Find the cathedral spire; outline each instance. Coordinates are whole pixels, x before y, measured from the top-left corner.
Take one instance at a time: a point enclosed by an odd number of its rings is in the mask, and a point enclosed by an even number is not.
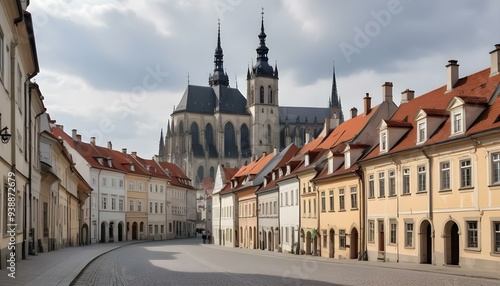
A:
[[[227,75],[224,70],[223,63],[223,51],[221,46],[220,33],[220,18],[218,21],[218,29],[217,44],[214,55],[214,70],[212,74],[210,76],[209,82],[210,86],[219,85],[223,85],[228,86],[229,84],[229,80]]]
[[[259,35],[258,36],[260,40],[260,42],[259,46],[256,50],[257,52],[257,61],[263,61],[267,62],[269,60],[268,59],[267,55],[269,50],[265,44],[265,40],[267,36],[265,33],[264,26],[264,8],[262,8],[261,16],[261,31]]]
[[[161,130],[159,145],[159,150],[158,154],[159,158],[164,158],[166,154],[165,151],[165,146],[163,134],[163,127]]]
[[[338,94],[337,87],[335,69],[335,61],[333,64],[333,72],[332,87],[331,96],[329,102],[329,106],[332,110],[333,112],[337,114],[337,116],[340,120],[340,122],[343,122],[343,118],[344,120],[342,109],[341,102],[340,98]]]
[[[258,35],[259,41],[259,45],[256,49],[257,55],[255,66],[252,62],[252,67],[251,76],[261,76],[272,77],[277,78],[277,75],[273,69],[273,67],[269,65],[268,60],[268,54],[269,50],[265,42],[267,36],[265,32],[264,25],[264,8],[262,8],[261,17],[261,25],[260,34]]]

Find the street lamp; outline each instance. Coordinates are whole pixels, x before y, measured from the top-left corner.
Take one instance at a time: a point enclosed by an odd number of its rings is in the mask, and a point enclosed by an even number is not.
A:
[[[7,144],[9,141],[11,137],[11,135],[12,134],[8,133],[8,127],[6,126],[0,130],[0,137],[1,141],[3,144]],[[0,116],[0,127],[2,126],[1,121],[1,113]]]

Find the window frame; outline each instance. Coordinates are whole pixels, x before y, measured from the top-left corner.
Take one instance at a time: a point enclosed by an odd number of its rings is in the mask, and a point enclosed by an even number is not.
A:
[[[440,162],[440,191],[446,191],[451,190],[451,165],[450,161],[442,161],[444,162]],[[447,182],[444,182],[445,179],[447,179]]]
[[[403,195],[407,195],[411,194],[411,178],[410,176],[411,172],[410,168],[403,168],[403,177],[402,184],[403,182],[402,189],[402,193]]]
[[[418,166],[417,167],[417,176],[418,180],[417,193],[423,193],[427,192],[427,169],[425,165],[420,165]]]
[[[472,173],[472,159],[468,158],[459,161],[460,173],[460,187],[461,189],[465,189],[472,188],[473,186],[473,181],[472,183],[473,178]],[[464,166],[464,162],[465,163],[468,162],[469,164]]]
[[[369,194],[368,198],[375,198],[375,189],[374,178],[374,174],[369,174],[368,177],[368,186]]]
[[[396,194],[396,186],[395,171],[393,170],[389,170],[388,173],[389,184],[388,185],[389,190],[388,191],[388,196],[395,196]]]
[[[492,224],[492,244],[493,242],[492,249],[492,253],[496,255],[500,255],[500,220],[496,221],[493,221]]]
[[[394,245],[398,244],[397,243],[397,222],[395,219],[391,219],[390,221],[389,238],[389,244]]]
[[[490,157],[491,157],[490,163],[491,165],[491,184],[494,185],[500,185],[500,152],[492,152]],[[494,157],[496,156],[497,158]],[[495,173],[496,171],[496,175]]]
[[[379,181],[379,198],[384,198],[386,197],[385,192],[385,172],[380,172],[378,173]]]
[[[418,122],[417,127],[417,132],[418,136],[417,137],[417,143],[423,143],[426,141],[427,137],[426,122],[424,121],[420,121],[422,122]]]
[[[370,243],[374,243],[375,241],[375,221],[373,220],[368,220],[368,242]]]
[[[357,186],[351,186],[350,188],[351,206],[351,210],[357,210],[358,208],[357,190]]]
[[[463,122],[464,122],[463,118],[463,114],[462,110],[458,111],[453,112],[452,117],[452,135],[458,134],[462,134],[464,132],[463,129]]]
[[[414,225],[413,221],[409,222],[405,222],[405,236],[404,247],[407,248],[413,248],[415,247],[414,234]],[[409,228],[411,225],[411,229]]]
[[[380,132],[380,152],[386,152],[388,151],[387,144],[388,143],[387,136],[387,130]]]
[[[339,211],[345,211],[345,189],[343,188],[339,188]]]
[[[480,250],[480,223],[479,219],[473,218],[466,218],[465,220],[466,232],[466,239],[465,243],[466,247],[464,248],[471,250]]]

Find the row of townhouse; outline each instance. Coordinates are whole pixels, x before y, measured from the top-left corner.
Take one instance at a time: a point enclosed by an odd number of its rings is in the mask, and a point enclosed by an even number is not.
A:
[[[152,159],[145,159],[138,156],[136,152],[128,152],[124,147],[121,151],[113,150],[111,141],[104,147],[97,145],[94,137],[90,137],[90,143],[84,142],[74,128],[71,135],[65,133],[63,126],[52,123],[51,129],[54,136],[61,139],[75,160],[76,169],[80,170],[93,189],[92,194],[88,201],[89,209],[84,212],[90,214],[85,217],[86,243],[126,241],[131,240],[159,240],[194,236],[196,225],[196,189],[191,185],[191,181],[175,164],[159,161],[157,156]]]
[[[0,237],[0,268],[15,269],[15,262],[10,258],[14,256],[16,261],[38,253],[82,244],[83,215],[81,211],[92,189],[79,172],[73,167],[74,161],[62,142],[52,135],[45,119],[45,107],[39,86],[30,80],[39,73],[39,67],[31,13],[26,11],[29,1],[8,0],[0,2],[0,173],[2,184],[0,191],[0,228],[2,233]]]
[[[239,169],[218,167],[212,195],[212,224],[214,243],[226,246],[269,250],[327,257],[337,259],[353,259],[392,262],[404,262],[495,269],[500,267],[500,127],[500,44],[490,54],[491,66],[479,72],[460,78],[457,61],[451,59],[446,66],[447,84],[416,98],[413,90],[402,91],[399,107],[393,101],[392,82],[382,84],[382,102],[373,107],[369,95],[364,96],[364,111],[360,115],[355,108],[351,109],[351,118],[341,124],[334,118],[325,121],[325,127],[322,133],[299,150],[293,143],[279,153],[265,154]]]

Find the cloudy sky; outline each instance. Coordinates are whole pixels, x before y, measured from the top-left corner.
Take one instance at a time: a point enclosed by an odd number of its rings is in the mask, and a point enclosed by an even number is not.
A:
[[[224,52],[224,64],[233,87],[237,84],[242,94],[246,95],[246,73],[248,65],[255,61],[262,7],[271,63],[277,62],[280,76],[280,104],[290,106],[327,106],[331,92],[332,66],[335,61],[338,89],[347,119],[351,107],[362,109],[362,99],[367,91],[372,96],[374,105],[381,102],[381,85],[388,80],[394,83],[394,101],[399,104],[400,92],[408,88],[415,90],[417,96],[446,84],[445,66],[450,59],[459,60],[461,77],[486,68],[490,65],[489,53],[500,40],[498,29],[498,16],[500,1],[461,1],[454,0],[434,1],[388,0],[366,1],[296,0],[95,0],[47,0],[32,1],[28,9],[33,15],[38,54],[41,72],[35,79],[40,86],[49,114],[70,133],[76,128],[86,142],[93,135],[100,146],[111,140],[115,149],[127,148],[148,159],[157,153],[160,129],[165,127],[173,109],[178,103],[188,83],[195,85],[208,85],[208,75],[213,69],[213,58],[217,34],[217,18],[221,23],[221,39]]]

